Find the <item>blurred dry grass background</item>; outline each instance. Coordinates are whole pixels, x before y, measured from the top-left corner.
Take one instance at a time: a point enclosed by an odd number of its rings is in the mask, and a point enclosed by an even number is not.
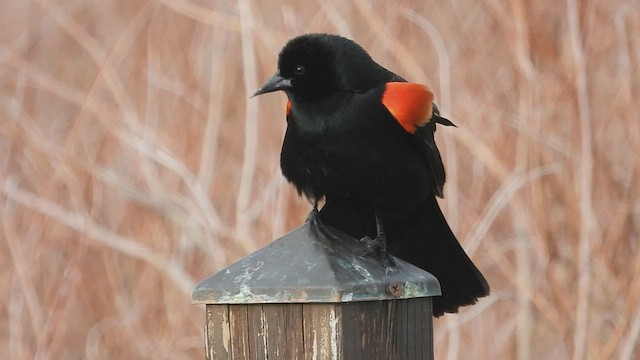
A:
[[[410,80],[432,85],[442,111],[460,127],[437,132],[449,176],[442,207],[459,238],[492,284],[493,294],[475,306],[436,321],[436,358],[443,359],[632,359],[640,357],[640,244],[639,237],[640,64],[640,1],[551,1],[339,1],[295,2],[194,0],[34,1],[2,0],[0,20],[0,359],[30,359],[203,358],[203,307],[191,305],[190,290],[195,283],[300,224],[310,207],[282,180],[277,163],[284,129],[284,95],[247,98],[275,69],[276,54],[287,39],[305,32],[333,32],[355,38],[382,64]]]

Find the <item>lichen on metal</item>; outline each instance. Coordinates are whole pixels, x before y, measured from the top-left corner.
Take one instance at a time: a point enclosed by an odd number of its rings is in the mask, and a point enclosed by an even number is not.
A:
[[[342,302],[414,298],[440,295],[440,285],[431,274],[400,259],[395,258],[396,265],[388,269],[374,256],[364,254],[368,252],[362,242],[324,224],[314,215],[305,224],[208,278],[197,285],[193,291],[192,298],[195,303],[216,304],[287,303]],[[392,296],[387,289],[392,284],[402,284],[403,290],[401,296]]]

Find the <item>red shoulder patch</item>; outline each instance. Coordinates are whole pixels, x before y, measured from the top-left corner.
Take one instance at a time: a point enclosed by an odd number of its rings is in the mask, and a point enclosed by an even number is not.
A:
[[[388,82],[382,97],[382,103],[405,130],[410,133],[415,133],[418,127],[426,125],[429,121],[433,114],[433,102],[434,94],[425,86],[420,84],[401,82]]]
[[[290,100],[288,100],[286,106],[286,115],[288,116],[290,114],[292,105]]]

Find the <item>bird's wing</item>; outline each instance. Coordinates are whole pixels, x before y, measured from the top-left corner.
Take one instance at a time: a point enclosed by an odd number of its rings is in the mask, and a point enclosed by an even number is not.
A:
[[[387,82],[382,98],[383,104],[398,123],[402,126],[404,130],[413,135],[423,152],[427,165],[432,173],[434,181],[434,191],[437,196],[442,197],[445,180],[445,171],[440,154],[435,142],[434,135],[437,123],[447,126],[455,126],[452,122],[440,116],[438,108],[433,103],[434,94],[423,85],[405,82]]]

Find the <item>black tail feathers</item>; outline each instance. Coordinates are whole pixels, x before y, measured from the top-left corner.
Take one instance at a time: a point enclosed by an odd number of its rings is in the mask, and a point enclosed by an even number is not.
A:
[[[449,227],[434,196],[424,201],[410,216],[399,219],[390,218],[382,220],[387,235],[388,252],[431,273],[439,280],[443,296],[433,297],[433,313],[436,317],[448,313],[456,313],[461,306],[475,304],[479,298],[486,296],[491,292],[487,281],[464,251]],[[345,205],[328,201],[320,213],[323,222],[357,238],[375,235],[375,221],[372,211],[364,206]]]

